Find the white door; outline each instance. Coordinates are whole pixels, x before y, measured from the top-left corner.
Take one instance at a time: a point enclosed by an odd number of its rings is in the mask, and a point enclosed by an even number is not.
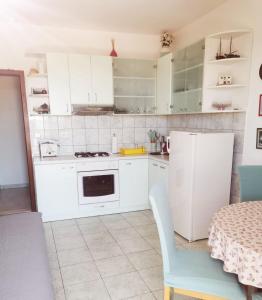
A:
[[[92,81],[93,99],[92,103],[95,105],[102,105],[111,106],[114,104],[113,95],[113,82],[112,61],[112,57],[108,56],[91,56],[92,77]]]
[[[148,197],[148,159],[132,159],[128,160],[119,160],[119,171],[120,193],[120,207],[134,207],[141,206],[142,209],[146,208],[149,204]]]
[[[157,113],[161,114],[165,114],[170,112],[171,99],[172,95],[172,53],[166,55],[159,58],[157,62],[157,97],[156,101],[157,105]]]
[[[69,54],[68,57],[69,68],[70,80],[70,86],[71,104],[90,104],[92,99],[91,100],[92,95],[91,86],[91,59],[89,55],[73,54]]]
[[[69,81],[68,58],[66,54],[56,53],[47,53],[46,57],[47,57],[48,86],[49,90],[50,112],[55,115],[70,115],[71,113],[70,94]]]
[[[74,164],[54,164],[52,165],[39,165],[35,166],[35,178],[37,198],[37,203],[38,211],[42,213],[43,219],[44,221],[48,221],[74,217],[78,206],[77,179],[77,175],[76,168]]]

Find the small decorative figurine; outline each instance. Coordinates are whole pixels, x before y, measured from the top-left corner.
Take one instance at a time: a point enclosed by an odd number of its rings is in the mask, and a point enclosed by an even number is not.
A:
[[[162,53],[166,53],[170,52],[170,49],[173,42],[173,38],[172,34],[165,31],[161,34],[160,40],[161,44],[161,51]]]
[[[219,76],[218,79],[218,84],[217,84],[218,86],[223,85],[231,85],[232,83],[232,76],[226,75],[221,75],[223,76]]]

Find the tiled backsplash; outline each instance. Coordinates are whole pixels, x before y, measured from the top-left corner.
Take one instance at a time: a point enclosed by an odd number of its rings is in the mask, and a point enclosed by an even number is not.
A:
[[[136,145],[142,145],[148,148],[149,146],[149,140],[147,135],[148,129],[155,129],[162,135],[167,135],[167,117],[163,116],[78,116],[63,116],[59,117],[53,116],[36,116],[30,118],[31,140],[32,141],[33,155],[35,156],[39,156],[38,143],[39,139],[45,138],[58,140],[60,147],[60,155],[71,154],[77,151],[111,151],[111,140],[114,133],[117,137],[118,147],[132,147]]]
[[[167,135],[169,131],[173,130],[233,132],[235,136],[234,154],[232,175],[231,198],[231,202],[237,202],[239,198],[239,181],[237,173],[237,166],[241,163],[242,157],[245,122],[245,113],[223,113],[219,114],[200,114],[165,116],[57,116],[40,116],[30,117],[30,123],[32,147],[34,156],[39,156],[38,143],[39,139],[45,138],[56,139],[60,143],[60,155],[71,154],[77,151],[111,151],[111,139],[113,134],[117,135],[118,147],[132,147],[136,145],[143,145],[149,149],[150,145],[147,133],[149,129],[155,129],[162,135]]]
[[[239,180],[237,172],[237,167],[241,164],[242,160],[243,147],[244,139],[245,121],[246,113],[221,113],[219,114],[203,114],[172,116],[168,116],[168,131],[173,130],[197,131],[208,132],[233,132],[235,135],[234,149],[233,164],[232,174],[231,193],[231,203],[239,202]]]

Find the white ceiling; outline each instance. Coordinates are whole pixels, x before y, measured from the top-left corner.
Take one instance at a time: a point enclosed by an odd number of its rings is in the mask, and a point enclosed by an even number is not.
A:
[[[60,27],[77,28],[87,30],[97,30],[136,33],[157,34],[164,30],[174,31],[191,22],[215,8],[227,0],[7,0],[0,3],[0,17],[39,25],[56,26]]]

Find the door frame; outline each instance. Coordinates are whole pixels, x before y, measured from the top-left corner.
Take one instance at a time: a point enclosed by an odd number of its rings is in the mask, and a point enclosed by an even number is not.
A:
[[[24,126],[25,138],[26,153],[27,159],[27,164],[29,183],[29,188],[31,204],[31,210],[36,211],[35,187],[34,183],[33,164],[32,153],[30,135],[29,118],[28,114],[27,101],[26,95],[25,80],[24,71],[19,70],[1,69],[0,70],[0,77],[2,76],[6,76],[15,77],[19,79],[20,97],[20,98],[22,105],[23,122]]]

